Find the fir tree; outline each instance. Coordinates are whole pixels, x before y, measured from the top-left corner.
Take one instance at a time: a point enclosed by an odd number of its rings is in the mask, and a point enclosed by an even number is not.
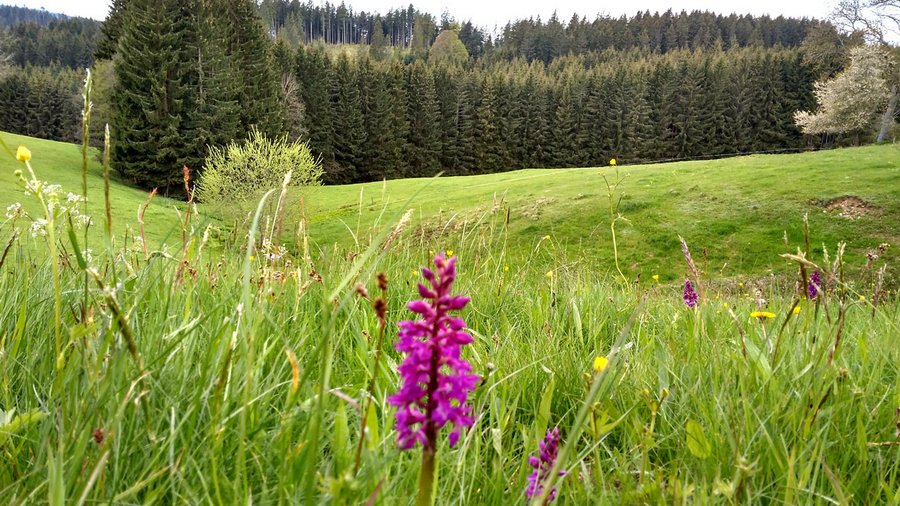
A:
[[[358,167],[365,136],[357,77],[345,53],[342,53],[335,64],[331,90],[332,128],[334,172],[338,174],[341,181],[354,182],[359,181]]]
[[[116,86],[113,93],[113,166],[125,178],[142,187],[162,187],[165,192],[181,190],[182,166],[200,168],[204,155],[203,136],[194,131],[199,121],[189,121],[200,100],[200,76],[195,62],[199,53],[198,24],[195,14],[199,6],[194,1],[176,0],[131,0],[119,45],[119,59],[116,68]]]
[[[407,67],[406,75],[407,115],[409,127],[407,150],[407,160],[409,164],[410,175],[421,176],[431,176],[440,170],[438,155],[440,149],[439,124],[439,107],[437,101],[433,76],[429,69],[420,60]]]
[[[213,27],[221,38],[225,55],[233,63],[234,77],[239,89],[240,119],[239,124],[242,130],[249,132],[252,126],[258,127],[261,132],[271,137],[281,135],[285,128],[283,115],[280,79],[274,69],[274,63],[270,50],[270,43],[253,0],[205,0],[209,3],[213,18]]]
[[[101,30],[102,35],[97,45],[94,55],[96,59],[112,59],[117,51],[118,43],[124,28],[126,13],[126,7],[130,0],[112,0],[109,13],[102,25]]]

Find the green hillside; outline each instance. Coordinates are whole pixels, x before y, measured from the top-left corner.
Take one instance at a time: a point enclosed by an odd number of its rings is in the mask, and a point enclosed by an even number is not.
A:
[[[619,210],[626,220],[617,223],[621,264],[628,277],[660,275],[665,281],[682,275],[678,234],[686,238],[699,260],[707,250],[707,271],[722,276],[763,275],[784,265],[777,255],[784,252],[784,231],[793,247],[802,242],[802,216],[809,212],[814,251],[833,250],[839,240],[845,240],[856,264],[867,250],[885,242],[894,245],[886,255],[895,260],[900,250],[900,147],[885,145],[800,154],[752,156],[718,160],[618,167],[625,179],[619,189],[624,193]],[[608,197],[603,175],[615,179],[614,167],[582,169],[531,169],[490,175],[405,180],[325,187],[312,190],[294,193],[285,230],[294,230],[304,209],[313,246],[327,251],[335,244],[354,252],[409,208],[415,210],[404,240],[424,249],[463,249],[474,241],[506,241],[509,260],[529,258],[536,261],[580,263],[602,272],[613,270]],[[32,163],[40,177],[77,193],[81,187],[79,146],[5,134],[1,136],[12,147],[25,144],[34,152]],[[120,234],[126,225],[136,228],[136,213],[148,194],[114,180],[111,189],[115,229]],[[148,239],[160,242],[180,231],[172,199],[157,198],[146,214]],[[27,203],[12,174],[18,164],[4,155],[0,161],[0,204]],[[89,168],[89,192],[95,220],[102,216],[102,171],[94,155]],[[200,209],[212,218],[220,214],[220,207],[207,205]]]
[[[73,144],[50,141],[1,132],[0,137],[13,151],[21,144],[30,149],[33,156],[31,163],[37,177],[52,184],[60,184],[65,192],[81,193],[81,147]],[[138,210],[146,201],[149,193],[123,184],[114,174],[110,186],[110,198],[113,215],[114,234],[120,235],[124,233],[127,226],[136,231]],[[177,216],[173,208],[178,202],[158,196],[145,214],[145,230],[148,242],[157,244],[176,233],[180,234]],[[11,204],[19,202],[30,212],[37,212],[37,205],[24,195],[14,174],[15,170],[22,166],[4,152],[0,152],[0,204],[3,210]],[[97,150],[92,149],[88,169],[88,212],[94,217],[93,229],[97,237],[102,232],[104,211],[102,170]]]
[[[709,272],[725,276],[760,275],[785,264],[776,256],[784,251],[785,230],[793,248],[802,243],[802,217],[809,212],[814,251],[822,251],[822,243],[832,252],[839,240],[846,240],[856,262],[866,250],[885,242],[894,245],[887,254],[896,259],[900,244],[900,147],[887,145],[798,154],[748,156],[729,159],[618,167],[625,177],[620,212],[628,221],[618,222],[619,252],[627,276],[660,274],[663,279],[680,276],[683,270],[678,234],[687,239],[699,260],[707,249]],[[413,208],[415,237],[424,238],[426,247],[460,249],[466,241],[481,240],[488,226],[500,231],[509,209],[508,252],[528,255],[548,249],[558,263],[560,253],[570,262],[585,262],[599,270],[613,270],[608,197],[603,175],[615,180],[614,167],[582,169],[535,169],[479,176],[402,180],[320,188],[305,198],[312,239],[324,247],[335,241],[352,248],[355,234],[364,238],[372,232],[372,224],[400,214],[405,207]],[[858,201],[841,197],[856,197],[867,205],[863,209]]]

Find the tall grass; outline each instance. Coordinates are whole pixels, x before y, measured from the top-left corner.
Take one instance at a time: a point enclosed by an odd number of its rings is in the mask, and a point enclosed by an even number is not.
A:
[[[336,249],[295,259],[264,254],[257,214],[241,256],[230,250],[214,254],[195,248],[182,260],[157,252],[111,250],[82,268],[72,254],[58,256],[61,318],[55,316],[52,259],[17,238],[0,276],[0,398],[5,417],[0,427],[0,496],[12,503],[55,502],[225,503],[264,502],[410,503],[415,494],[419,459],[396,449],[391,409],[384,399],[398,388],[398,355],[391,346],[393,323],[408,316],[403,304],[415,295],[416,272],[440,246],[403,234],[389,251],[381,251],[384,233],[355,259]],[[543,246],[524,253],[505,249],[502,218],[489,218],[491,234],[460,237],[452,249],[459,258],[459,289],[473,299],[464,315],[476,339],[466,357],[484,379],[472,397],[476,421],[455,449],[440,447],[437,503],[502,503],[524,501],[529,456],[548,428],[559,425],[567,448],[559,465],[569,473],[557,483],[560,503],[613,502],[808,502],[867,503],[900,501],[896,410],[900,402],[896,338],[900,316],[896,297],[883,297],[878,309],[847,296],[842,347],[829,365],[840,302],[799,302],[800,311],[782,328],[782,315],[792,307],[793,293],[775,285],[760,286],[777,320],[750,320],[757,296],[750,288],[708,288],[707,299],[693,312],[681,304],[678,286],[659,285],[639,290],[584,268],[555,264]],[[357,280],[375,294],[375,271],[387,272],[388,333],[369,411],[365,412],[380,323],[370,303],[353,288]],[[94,272],[86,318],[80,319],[83,275]],[[368,419],[359,470],[352,472],[362,416]],[[596,355],[611,356],[610,368],[595,376],[591,364]],[[779,360],[773,363],[767,340],[781,339]],[[61,361],[54,359],[55,326],[61,326]],[[203,217],[194,215],[191,228],[203,231]]]
[[[416,495],[419,457],[396,449],[393,410],[385,399],[400,386],[396,369],[401,357],[392,347],[397,321],[410,317],[404,303],[416,295],[419,271],[438,252],[450,250],[459,258],[457,289],[472,299],[463,315],[475,340],[464,353],[483,380],[470,398],[476,423],[452,450],[441,437],[436,492],[437,504],[523,504],[531,456],[550,427],[560,427],[563,441],[554,476],[560,504],[617,503],[900,503],[900,347],[900,303],[891,292],[869,293],[874,281],[836,278],[825,297],[800,300],[794,280],[761,280],[742,286],[705,278],[705,297],[693,311],[682,304],[679,284],[631,284],[583,264],[560,263],[549,237],[527,250],[509,249],[503,213],[485,214],[480,226],[440,240],[402,230],[403,216],[385,216],[374,234],[353,230],[355,250],[312,250],[301,226],[293,253],[284,246],[279,224],[283,195],[271,209],[272,191],[262,199],[240,241],[220,251],[205,248],[210,224],[202,213],[185,212],[179,259],[132,237],[109,237],[103,250],[88,259],[71,224],[49,220],[47,237],[17,233],[29,216],[17,216],[0,224],[0,243],[9,244],[0,267],[0,500],[10,504],[163,503],[267,503],[410,504]],[[785,260],[808,268],[833,264],[801,252]],[[364,293],[380,293],[387,306],[384,322]],[[609,357],[609,366],[599,373],[592,366],[596,356]],[[773,319],[749,316],[762,307],[776,315]],[[843,273],[840,259],[826,270]]]

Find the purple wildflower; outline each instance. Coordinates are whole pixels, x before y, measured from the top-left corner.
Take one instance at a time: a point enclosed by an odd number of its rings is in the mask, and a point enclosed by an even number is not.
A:
[[[448,312],[464,308],[469,301],[468,297],[451,295],[450,291],[455,277],[455,256],[448,260],[443,255],[435,257],[436,272],[423,267],[422,274],[432,287],[419,284],[419,293],[424,300],[411,301],[407,308],[423,317],[417,320],[401,322],[395,349],[408,355],[398,369],[404,383],[399,391],[388,398],[390,404],[399,408],[395,419],[400,449],[412,449],[418,441],[428,452],[436,451],[438,431],[448,423],[455,426],[449,436],[449,445],[454,446],[459,439],[462,427],[472,427],[471,407],[466,405],[468,395],[475,387],[480,378],[470,373],[471,365],[460,357],[461,346],[472,342],[473,338],[464,331],[465,323],[461,318],[448,316]]]
[[[532,499],[536,496],[540,496],[543,492],[543,486],[555,464],[558,454],[558,448],[560,440],[560,436],[558,428],[554,428],[552,431],[548,430],[546,434],[545,439],[540,442],[540,450],[538,456],[530,456],[528,460],[529,465],[535,470],[528,476],[528,485],[525,491],[526,498]],[[554,487],[547,496],[547,503],[552,502],[555,498],[558,491]],[[565,475],[565,471],[560,471],[559,476]]]
[[[808,283],[808,298],[812,299],[816,298],[818,294],[821,290],[821,276],[819,271],[814,271],[810,276]]]
[[[694,308],[697,304],[698,296],[694,289],[690,279],[686,279],[685,282],[683,292],[683,299],[685,304],[690,308]]]

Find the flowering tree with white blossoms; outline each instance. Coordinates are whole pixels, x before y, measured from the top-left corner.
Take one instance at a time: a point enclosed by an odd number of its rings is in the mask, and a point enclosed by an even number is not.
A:
[[[815,88],[816,99],[819,107],[817,112],[800,111],[795,114],[795,120],[805,134],[848,134],[855,135],[858,141],[860,135],[867,135],[873,132],[878,125],[878,121],[891,95],[891,91],[886,78],[889,72],[890,64],[889,55],[883,50],[874,46],[862,46],[851,49],[851,63],[845,70],[830,80],[816,83]]]

